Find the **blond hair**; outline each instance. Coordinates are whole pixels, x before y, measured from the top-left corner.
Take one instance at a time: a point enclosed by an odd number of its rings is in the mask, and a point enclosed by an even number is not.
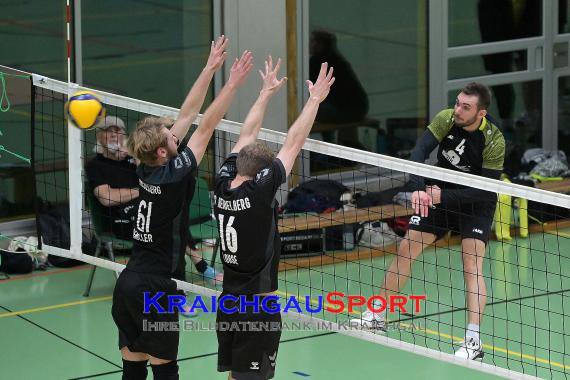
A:
[[[155,163],[158,157],[157,154],[157,149],[161,147],[166,147],[168,142],[168,136],[163,132],[163,128],[168,128],[172,126],[174,120],[164,117],[155,117],[149,116],[139,121],[136,128],[127,140],[127,148],[130,154],[144,164],[151,165]]]
[[[273,151],[271,151],[265,144],[258,142],[254,142],[242,148],[239,153],[236,161],[237,173],[242,176],[253,177],[262,169],[270,165],[275,156]]]

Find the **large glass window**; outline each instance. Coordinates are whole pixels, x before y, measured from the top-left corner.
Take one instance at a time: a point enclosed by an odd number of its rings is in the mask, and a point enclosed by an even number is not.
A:
[[[1,67],[3,84],[0,80],[0,147],[0,196],[0,221],[12,219],[26,215],[30,217],[33,213],[34,189],[33,183],[34,178],[29,160],[31,156],[31,88],[30,79],[18,72]]]
[[[450,47],[474,44],[479,44],[542,36],[543,32],[543,4],[542,0],[530,1],[502,0],[449,0],[448,37]],[[491,86],[493,99],[489,115],[499,125],[510,144],[522,150],[542,146],[542,80],[534,80],[517,83],[509,83]],[[534,62],[540,58],[541,50],[521,49],[485,55],[478,55],[449,59],[448,79],[452,79],[529,71],[529,62]],[[457,91],[449,93],[449,104],[453,104]]]
[[[212,39],[212,5],[210,0],[183,1],[179,0],[160,0],[149,2],[102,0],[82,2],[82,16],[83,80],[86,86],[92,86],[112,92],[156,103],[179,107],[192,84],[197,77],[206,61]]]
[[[179,108],[191,87],[205,65],[213,38],[213,23],[212,2],[208,0],[159,0],[150,2],[102,0],[82,2],[82,25],[83,81],[86,86],[92,87],[138,99]],[[214,170],[213,154],[207,154],[201,166],[205,170]],[[213,85],[202,107],[207,108],[213,98]],[[135,122],[125,118],[128,132],[135,128]],[[108,114],[115,115],[118,111],[108,108]],[[124,118],[125,114],[117,114]]]
[[[570,77],[560,77],[558,83],[558,95],[559,93],[558,102],[558,143],[559,149],[564,151],[569,158],[570,156]]]
[[[529,37],[534,37],[542,35],[542,0],[529,0],[525,1],[513,0],[449,0],[449,10],[448,14],[449,20],[448,39],[450,47],[457,46],[508,40]]]
[[[81,2],[83,73],[83,83],[87,86],[178,108],[206,62],[212,38],[212,2],[208,0],[159,0],[151,2],[101,0]],[[28,2],[13,1],[2,5],[2,22],[0,28],[3,37],[0,41],[1,65],[44,75],[61,80],[67,81],[66,22],[65,1],[34,1]],[[31,156],[31,115],[30,82],[24,78],[7,77],[6,88],[12,105],[9,111],[0,113],[0,146],[27,157]],[[32,215],[34,211],[33,174],[27,163],[7,153],[0,153],[0,221]],[[49,123],[63,128],[63,98],[52,102],[44,95],[36,104],[36,131]],[[65,158],[49,153],[43,154],[36,177],[36,183],[53,181],[52,177],[57,175],[58,183],[65,185],[66,166]],[[51,133],[53,144],[45,149],[65,153],[65,131],[48,129],[41,133]],[[38,195],[47,200],[55,202],[64,201],[61,194],[43,194],[38,187]],[[211,91],[205,102],[205,107],[211,102],[213,95]],[[206,158],[203,163],[211,167],[214,160]],[[108,114],[117,112],[108,106]],[[129,129],[134,128],[134,123],[129,123]]]
[[[559,0],[559,18],[558,16],[559,24],[559,33],[570,33],[570,19],[569,15],[570,9],[569,5],[570,1],[568,0]]]
[[[1,56],[0,65],[25,71],[37,73],[61,80],[67,80],[66,23],[65,1],[43,1],[35,0],[30,2],[11,1],[2,3],[2,21],[0,25],[0,48]],[[19,72],[2,67],[0,71],[5,75],[4,83],[0,87],[2,102],[0,116],[0,143],[7,151],[0,152],[0,222],[34,215],[34,179],[30,165],[25,160],[31,158],[31,104],[30,81],[19,76]]]
[[[427,113],[427,7],[425,3],[409,0],[395,2],[359,1],[357,8],[353,3],[341,0],[310,0],[309,5],[309,24],[310,78],[314,78],[321,62],[325,61],[334,66],[336,81],[327,100],[321,105],[311,137],[375,152],[406,157],[420,132],[425,128]]]
[[[45,75],[56,79],[67,80],[66,22],[66,14],[65,1],[50,1],[34,0],[25,2],[17,1],[3,2],[1,6],[2,20],[0,24],[0,38],[1,65],[7,66],[21,70]]]

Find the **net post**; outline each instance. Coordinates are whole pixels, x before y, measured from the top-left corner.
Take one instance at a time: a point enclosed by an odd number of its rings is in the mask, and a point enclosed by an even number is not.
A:
[[[82,243],[82,216],[83,204],[82,200],[83,196],[82,165],[82,146],[81,139],[82,131],[78,128],[74,127],[70,120],[67,119],[68,165],[69,201],[70,223],[70,251],[72,256],[76,257],[80,257],[82,253],[81,247]],[[74,85],[70,85],[68,89],[68,98],[77,90]]]
[[[42,231],[39,219],[40,209],[40,203],[37,188],[36,156],[36,87],[31,77],[30,78],[30,100],[31,98],[30,107],[30,133],[31,153],[30,162],[33,179],[32,183],[33,187],[34,200],[35,220],[36,234],[38,238],[38,244],[37,248],[41,250],[42,248]]]

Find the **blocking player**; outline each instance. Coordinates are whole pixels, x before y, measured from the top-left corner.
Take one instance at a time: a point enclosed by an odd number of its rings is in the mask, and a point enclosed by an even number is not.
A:
[[[286,78],[277,79],[280,61],[273,67],[272,59],[268,58],[265,65],[265,71],[261,73],[263,84],[260,94],[247,116],[236,145],[220,169],[216,180],[214,213],[218,223],[221,240],[221,251],[224,268],[224,279],[223,292],[219,302],[228,310],[236,307],[239,311],[242,300],[251,305],[245,308],[245,313],[226,313],[218,306],[217,322],[226,322],[230,325],[234,322],[265,322],[269,325],[281,324],[280,312],[268,312],[260,308],[259,313],[255,313],[251,301],[262,305],[265,297],[273,297],[266,304],[271,308],[275,308],[276,297],[272,295],[278,288],[278,267],[281,249],[277,223],[277,209],[276,192],[289,174],[314,122],[320,103],[326,98],[333,83],[332,70],[324,63],[315,84],[307,80],[310,96],[298,118],[289,129],[285,143],[276,157],[268,147],[256,141],[269,100],[285,82]],[[218,328],[218,371],[230,371],[229,379],[271,379],[274,375],[281,330],[258,331],[223,331]]]
[[[214,72],[222,66],[226,56],[227,40],[223,36],[213,43],[208,62],[182,105],[179,116],[173,126],[167,118],[148,117],[140,121],[128,141],[129,152],[141,162],[137,169],[139,180],[139,198],[133,237],[132,257],[117,281],[113,296],[112,314],[119,331],[119,346],[123,359],[123,379],[145,379],[147,375],[146,363],[150,361],[154,379],[169,380],[179,379],[177,360],[179,331],[161,331],[144,328],[158,322],[178,322],[178,313],[159,313],[158,307],[150,306],[148,313],[144,313],[145,292],[149,299],[156,296],[158,292],[164,292],[157,302],[168,311],[167,295],[178,295],[176,282],[170,278],[183,278],[185,249],[188,243],[188,211],[192,193],[192,171],[202,159],[214,129],[228,109],[238,89],[245,81],[253,65],[251,53],[246,51],[233,65],[227,83],[205,113],[200,124],[180,154],[177,148],[201,108]]]

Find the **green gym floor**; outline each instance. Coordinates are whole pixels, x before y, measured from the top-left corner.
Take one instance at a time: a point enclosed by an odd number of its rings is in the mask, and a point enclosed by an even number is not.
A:
[[[114,275],[107,270],[98,270],[90,297],[82,296],[89,269],[88,265],[67,269],[52,269],[0,281],[0,329],[2,338],[0,379],[121,379],[121,359],[116,345],[117,333],[110,314]],[[507,243],[492,242],[488,249],[485,272],[488,289],[488,304],[481,329],[486,356],[483,362],[544,378],[565,379],[569,357],[565,353],[566,343],[570,343],[564,327],[570,323],[564,315],[565,292],[570,290],[570,281],[564,273],[570,266],[570,234],[561,231],[558,236],[537,234]],[[496,377],[479,371],[328,331],[283,331],[275,379],[425,379],[488,379]],[[404,294],[427,294],[420,314],[408,315],[392,314],[389,319],[424,327],[425,331],[391,330],[387,336],[448,353],[454,352],[452,342],[462,338],[465,326],[464,290],[460,255],[455,247],[448,249],[427,250],[414,267],[413,278],[404,290]],[[310,295],[314,301],[318,295],[333,291],[370,296],[383,276],[383,270],[392,259],[378,258],[280,273],[280,294]],[[179,359],[181,379],[225,379],[228,375],[216,372],[216,357],[217,345],[215,332],[186,332],[181,332]],[[209,322],[215,319],[214,315],[201,313],[193,321]],[[345,320],[349,316],[320,313],[319,318]]]

